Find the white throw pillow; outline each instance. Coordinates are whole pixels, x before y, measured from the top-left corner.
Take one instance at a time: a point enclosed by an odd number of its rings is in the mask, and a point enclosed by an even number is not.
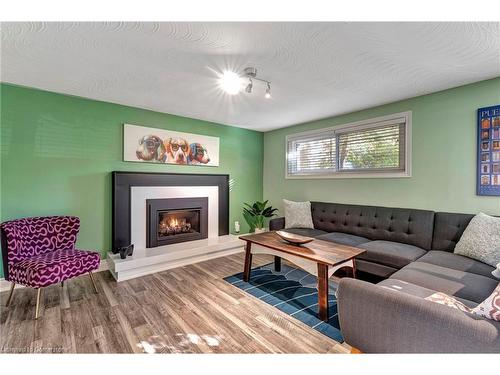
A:
[[[283,199],[284,210],[285,218],[285,229],[294,228],[308,228],[313,229],[314,227],[312,219],[311,208],[311,204],[309,201],[305,202],[296,202]]]
[[[472,219],[462,235],[454,250],[454,253],[474,259],[495,267],[500,261],[500,218],[490,216],[483,213],[479,213]]]

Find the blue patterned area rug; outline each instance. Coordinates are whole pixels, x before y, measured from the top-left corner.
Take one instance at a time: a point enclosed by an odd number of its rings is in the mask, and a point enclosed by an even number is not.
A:
[[[283,264],[280,272],[274,271],[274,263],[252,269],[251,277],[248,283],[243,281],[243,272],[224,278],[225,281],[284,312],[338,342],[344,342],[340,331],[335,293],[337,285],[330,280],[329,299],[329,322],[324,322],[317,317],[318,309],[317,278],[301,269],[288,266]]]

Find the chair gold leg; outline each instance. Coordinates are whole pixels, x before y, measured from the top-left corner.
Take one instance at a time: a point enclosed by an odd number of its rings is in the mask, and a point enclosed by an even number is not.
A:
[[[6,307],[8,307],[10,305],[12,298],[15,286],[15,284],[13,281],[11,284],[9,295],[6,303]]]
[[[42,292],[42,288],[38,288],[37,291],[36,309],[35,314],[35,319],[38,319],[39,317],[39,311],[41,296]]]
[[[99,293],[94,279],[92,272],[88,272],[93,285],[94,290],[97,295]]]

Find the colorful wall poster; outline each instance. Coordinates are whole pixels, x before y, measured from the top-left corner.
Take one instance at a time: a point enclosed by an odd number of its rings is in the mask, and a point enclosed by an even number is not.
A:
[[[477,195],[490,196],[500,196],[500,105],[488,107],[478,109],[478,156],[477,179]]]

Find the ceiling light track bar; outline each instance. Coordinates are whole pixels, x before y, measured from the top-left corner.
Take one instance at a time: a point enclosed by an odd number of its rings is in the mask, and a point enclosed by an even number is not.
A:
[[[244,69],[244,75],[250,79],[259,81],[263,82],[267,84],[271,84],[271,82],[267,80],[261,78],[257,78],[257,69],[253,67],[248,67]]]
[[[267,80],[259,78],[254,77],[250,77],[246,76],[252,80],[255,80],[263,82],[267,84],[271,84],[271,82]]]

